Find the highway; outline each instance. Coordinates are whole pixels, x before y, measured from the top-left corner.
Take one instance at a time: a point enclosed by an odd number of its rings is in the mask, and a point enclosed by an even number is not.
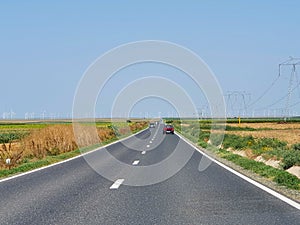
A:
[[[280,225],[287,224],[300,224],[300,211],[227,170],[214,162],[204,171],[198,171],[199,162],[204,156],[186,143],[181,144],[180,148],[186,153],[193,151],[193,155],[186,165],[176,174],[163,182],[146,186],[131,186],[125,185],[126,181],[111,181],[101,176],[91,168],[85,159],[81,157],[44,169],[22,176],[0,182],[0,224],[94,224],[108,225],[141,224],[164,224],[176,225],[183,224],[231,224],[276,224]],[[163,123],[154,128],[148,129],[136,135],[136,138],[130,138],[121,143],[110,145],[107,149],[115,158],[131,166],[145,166],[155,164],[168,157],[179,143],[180,136],[170,134],[162,135]],[[120,171],[120,178],[124,177],[124,171]],[[88,154],[92,158],[97,151]],[[105,163],[99,159],[99,164]],[[146,151],[152,147],[152,151]],[[142,151],[133,150],[138,148]]]

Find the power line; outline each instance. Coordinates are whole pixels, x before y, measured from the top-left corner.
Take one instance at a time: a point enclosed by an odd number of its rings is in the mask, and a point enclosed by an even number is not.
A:
[[[287,98],[287,97],[289,93],[285,94],[285,95],[274,102],[273,103],[258,109],[259,110],[266,109],[271,107],[275,105],[286,98]],[[298,88],[300,84],[300,80],[299,83],[292,89],[292,93],[296,88]],[[285,108],[280,108],[283,109]]]
[[[253,105],[261,99],[275,84],[282,75],[282,71],[281,71],[283,66],[287,66],[291,67],[292,65],[292,70],[290,76],[288,88],[288,92],[282,97],[278,99],[274,102],[273,103],[258,109],[259,110],[267,109],[275,105],[284,100],[286,100],[286,104],[284,108],[279,108],[285,110],[286,117],[287,116],[289,115],[289,108],[290,108],[296,104],[290,106],[291,95],[297,88],[299,92],[299,98],[300,96],[300,92],[299,88],[300,82],[297,75],[296,66],[300,64],[300,58],[296,58],[290,57],[289,59],[278,65],[278,75],[276,78],[266,90],[267,91],[264,91],[262,95],[249,105],[249,106]],[[296,81],[296,85],[294,87],[294,85],[295,80]]]
[[[280,64],[279,65],[279,76],[281,72],[281,68],[284,66],[287,66],[292,67],[291,73],[289,81],[288,93],[286,103],[285,112],[286,116],[289,116],[290,105],[290,101],[292,93],[295,88],[298,88],[299,84],[298,82],[295,87],[294,89],[293,86],[294,80],[295,78],[297,82],[298,80],[298,79],[296,71],[296,66],[300,65],[300,59],[298,58],[296,58],[290,57],[290,59]]]
[[[272,88],[278,80],[280,77],[280,73],[273,81],[269,87],[256,99],[247,106],[250,107],[252,106],[261,100]]]
[[[296,66],[299,65],[300,65],[300,58],[297,58],[289,57],[289,59],[283,62],[278,65],[278,76],[273,80],[271,84],[261,95],[248,105],[248,107],[250,107],[254,105],[262,99],[275,85],[281,76],[281,68],[284,66],[293,66],[292,73],[290,77],[288,92],[287,94],[273,103],[267,106],[260,108],[261,109],[265,109],[275,105],[286,98],[286,107],[285,107],[287,112],[286,112],[288,115],[288,111],[290,99],[292,93],[295,89],[299,87],[300,83],[298,82],[300,82],[297,75]],[[294,78],[296,81],[296,85],[293,89],[293,82]],[[299,95],[300,98],[300,89],[298,89]]]

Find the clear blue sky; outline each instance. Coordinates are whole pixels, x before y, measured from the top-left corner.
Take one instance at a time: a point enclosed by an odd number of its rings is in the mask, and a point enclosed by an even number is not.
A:
[[[278,75],[278,64],[286,60],[289,56],[300,57],[300,31],[299,27],[300,15],[300,2],[296,0],[292,1],[183,1],[129,1],[124,2],[110,1],[103,3],[98,1],[32,1],[0,1],[0,74],[1,78],[0,97],[0,118],[3,112],[8,112],[12,109],[16,113],[16,117],[24,118],[25,112],[34,112],[38,114],[45,110],[47,114],[54,113],[66,114],[71,113],[74,94],[78,83],[85,70],[96,58],[112,48],[128,42],[153,39],[173,42],[186,47],[198,54],[210,67],[218,79],[225,94],[229,91],[244,91],[250,93],[253,101],[260,96]],[[290,72],[287,68],[279,81],[251,110],[264,108],[287,94]],[[267,108],[272,111],[286,107],[284,100]],[[300,100],[300,96],[296,88],[291,100],[292,104]],[[293,107],[294,111],[300,112],[300,104]],[[235,97],[235,101],[240,101],[239,97]],[[144,109],[140,106],[139,112]]]

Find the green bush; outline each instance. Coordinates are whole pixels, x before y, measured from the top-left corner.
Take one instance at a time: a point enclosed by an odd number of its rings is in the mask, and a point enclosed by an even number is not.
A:
[[[18,140],[24,137],[27,133],[25,132],[3,132],[5,133],[0,133],[0,143],[7,143],[11,142],[15,140]]]
[[[285,168],[285,170],[290,168],[291,167],[295,165],[300,165],[300,151],[294,150],[286,150],[283,155],[282,166],[284,170]]]
[[[299,190],[300,184],[300,180],[295,176],[285,171],[279,171],[276,176],[275,176],[273,180],[278,183],[278,184],[283,185],[291,189],[294,189]]]
[[[245,136],[245,137],[237,135],[231,134],[225,134],[223,144],[224,148],[228,148],[230,147],[237,150],[240,150],[248,148],[252,149],[254,154],[259,155],[260,155],[268,151],[273,151],[271,150],[279,149],[286,150],[287,148],[287,143],[274,138],[270,138],[254,139],[253,136]]]
[[[197,127],[189,127],[189,133],[193,136],[197,136],[198,135],[199,136],[200,131],[199,127],[195,126]]]
[[[255,128],[247,127],[243,127],[229,126],[227,124],[226,129],[226,131],[256,131],[256,130]]]
[[[277,149],[273,149],[265,152],[261,152],[261,155],[267,160],[271,158],[278,160],[284,159],[283,158],[287,150],[285,149],[281,149],[275,148]],[[251,151],[255,154],[258,152],[255,150]]]
[[[212,134],[210,137],[211,144],[217,146],[221,144],[222,144],[222,143],[224,136],[225,135],[221,134],[215,133],[216,134]]]
[[[200,123],[200,127],[201,129],[210,130],[211,128],[212,127],[210,123]]]
[[[207,148],[208,145],[207,142],[200,140],[198,143],[199,146],[203,148]]]
[[[287,148],[287,143],[274,138],[260,138],[262,139],[258,139],[255,143],[256,143],[253,147],[253,149],[261,149],[265,151],[268,150],[270,150],[278,148],[283,149]]]
[[[225,134],[224,138],[223,143],[224,148],[228,148],[230,147],[234,149],[241,150],[252,146],[255,142],[254,138],[252,136],[248,136],[244,137],[236,135],[230,134]]]
[[[300,188],[300,179],[299,179],[295,176],[283,170],[277,169],[270,166],[263,164],[265,163],[255,161],[229,152],[225,150],[219,150],[219,154],[221,157],[233,162],[238,165],[245,169],[252,171],[264,177],[270,178],[275,182],[281,185],[283,185],[291,189],[294,189],[299,190]]]
[[[291,148],[291,149],[296,151],[300,151],[300,143],[296,143],[298,144],[293,144]]]

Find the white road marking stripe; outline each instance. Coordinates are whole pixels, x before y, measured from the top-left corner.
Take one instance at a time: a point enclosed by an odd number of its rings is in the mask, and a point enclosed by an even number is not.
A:
[[[148,142],[151,143],[152,143],[152,141]]]
[[[151,145],[147,145],[147,148],[151,147],[149,146]]]
[[[141,153],[142,155],[146,154],[146,151],[142,151]]]
[[[205,153],[192,144],[189,140],[184,137],[176,132],[174,133],[181,138],[183,140],[189,145],[197,151],[201,153],[201,154],[220,166],[232,173],[243,179],[259,188],[268,193],[281,200],[294,207],[295,208],[300,210],[300,204],[285,196],[273,190],[254,180],[238,172],[213,158],[209,156]]]
[[[132,164],[133,165],[138,165],[140,161],[139,160],[135,160]]]
[[[117,179],[110,188],[111,189],[118,189],[120,185],[124,182],[124,179]]]

